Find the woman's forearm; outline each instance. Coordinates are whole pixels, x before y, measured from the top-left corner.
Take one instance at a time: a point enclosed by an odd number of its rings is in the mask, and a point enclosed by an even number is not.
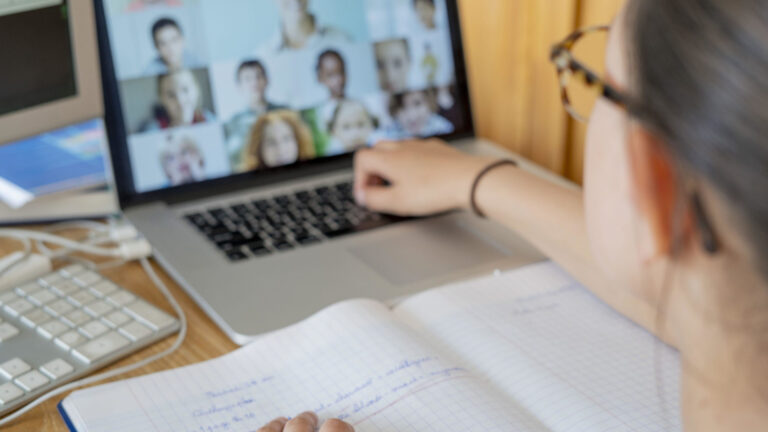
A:
[[[596,295],[612,307],[649,331],[661,337],[656,330],[656,311],[654,306],[619,287],[611,286],[593,255],[588,240],[582,192],[557,185],[521,169],[510,167],[500,167],[487,174],[478,186],[476,197],[478,207],[490,218],[497,221],[514,230],[566,270]],[[673,343],[667,336],[666,343]]]

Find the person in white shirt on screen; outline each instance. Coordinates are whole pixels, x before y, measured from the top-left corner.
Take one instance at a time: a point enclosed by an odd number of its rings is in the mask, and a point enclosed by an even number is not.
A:
[[[425,137],[448,134],[454,131],[454,126],[446,119],[438,114],[439,108],[435,89],[426,90],[410,91],[392,96],[390,102],[390,113],[395,121],[385,133],[387,138],[396,140],[417,137]]]
[[[214,119],[213,114],[204,109],[202,105],[202,98],[200,86],[194,74],[188,70],[183,70],[159,76],[157,81],[159,104],[155,107],[152,118],[143,124],[142,131],[151,131],[207,122]]]
[[[239,166],[243,147],[252,127],[259,118],[267,112],[286,108],[267,100],[266,94],[269,83],[269,78],[264,64],[258,60],[248,60],[241,63],[237,70],[236,77],[237,85],[241,95],[245,98],[246,106],[243,110],[234,115],[225,125],[228,148],[231,155],[233,166]]]
[[[377,43],[374,47],[377,65],[378,76],[381,89],[389,93],[400,93],[408,89],[408,85],[412,62],[411,53],[407,39],[396,39]]]
[[[326,50],[318,56],[316,69],[318,82],[328,90],[329,99],[320,105],[319,110],[321,127],[324,131],[339,103],[346,98],[347,73],[345,60],[339,52],[335,50]]]
[[[191,137],[183,136],[177,139],[169,135],[160,156],[160,161],[164,172],[170,186],[175,186],[200,181],[205,179],[205,175],[204,171],[205,163],[204,158],[197,144]]]
[[[421,24],[423,25],[426,30],[433,30],[437,28],[436,21],[436,9],[435,0],[413,0],[413,6]]]
[[[350,42],[352,38],[343,31],[334,27],[321,24],[309,10],[309,0],[275,0],[279,9],[280,19],[280,30],[270,42],[268,48],[272,51],[297,50],[308,48],[316,48],[326,45],[331,45]]]
[[[151,31],[151,35],[153,43],[157,51],[158,55],[147,67],[145,71],[145,75],[157,75],[179,70],[183,68],[193,68],[200,65],[199,60],[191,53],[186,48],[186,39],[180,25],[174,19],[165,17],[158,20],[153,24]]]
[[[329,147],[326,151],[326,155],[335,155],[348,153],[368,145],[371,139],[372,134],[378,126],[377,120],[369,113],[364,104],[358,101],[347,100],[339,102],[334,112],[328,125],[328,129],[332,139]]]

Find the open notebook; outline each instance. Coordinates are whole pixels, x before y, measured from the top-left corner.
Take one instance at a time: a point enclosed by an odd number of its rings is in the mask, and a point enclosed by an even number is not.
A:
[[[593,431],[679,431],[679,367],[676,353],[593,297],[554,264],[545,263],[506,273],[432,290],[416,296],[391,309],[377,302],[359,299],[334,305],[301,323],[272,334],[220,358],[195,365],[78,391],[65,399],[59,408],[73,431],[122,431],[241,432],[254,431],[273,418],[313,409],[323,418],[339,417],[354,425],[358,431]]]

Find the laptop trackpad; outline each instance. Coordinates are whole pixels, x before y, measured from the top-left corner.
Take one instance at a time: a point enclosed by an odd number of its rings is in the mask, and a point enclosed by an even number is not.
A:
[[[349,248],[349,251],[394,285],[408,285],[450,273],[474,267],[504,258],[507,254],[452,221],[431,222],[433,223],[420,224],[410,229],[400,230],[383,239]]]

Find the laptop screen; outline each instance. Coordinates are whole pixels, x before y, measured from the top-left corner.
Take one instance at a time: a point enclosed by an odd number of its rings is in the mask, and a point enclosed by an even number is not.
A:
[[[443,136],[467,129],[469,113],[459,94],[446,0],[105,0],[105,14],[115,76],[118,89],[134,191],[140,193],[247,172],[286,166],[309,160],[346,154],[384,139]]]

